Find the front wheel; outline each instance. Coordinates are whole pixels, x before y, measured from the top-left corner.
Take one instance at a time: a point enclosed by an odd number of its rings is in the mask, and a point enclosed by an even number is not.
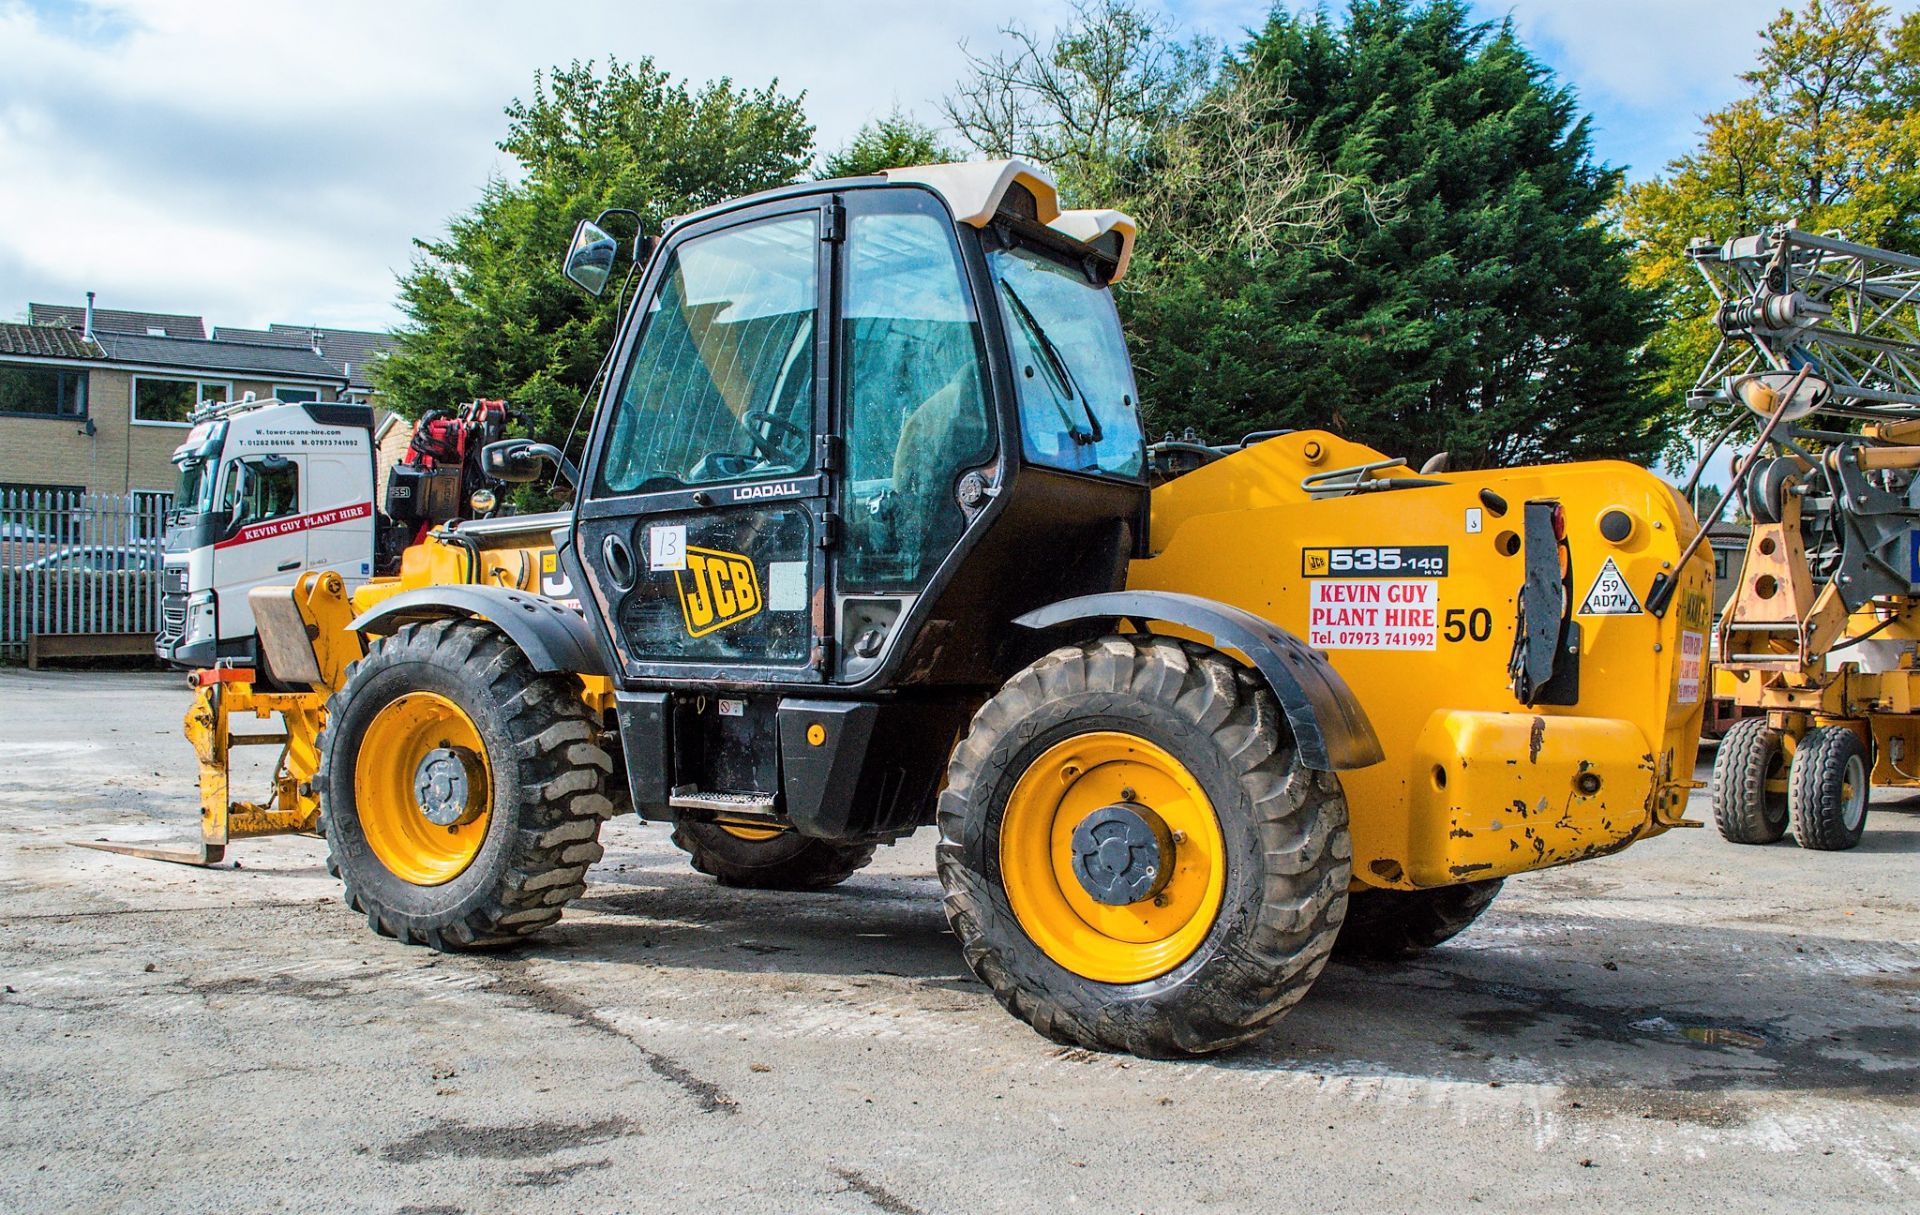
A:
[[[1114,637],[1054,651],[1017,675],[980,709],[953,756],[939,806],[938,865],[949,919],[971,967],[1009,1010],[1055,1041],[1151,1056],[1195,1055],[1228,1048],[1258,1035],[1300,1000],[1327,960],[1344,909],[1351,859],[1344,800],[1334,775],[1303,767],[1278,704],[1258,679],[1215,651],[1166,639]]]
[[[599,824],[613,809],[606,791],[612,763],[601,744],[598,723],[567,676],[537,674],[519,648],[493,627],[478,622],[443,620],[408,626],[375,643],[328,705],[315,784],[322,800],[330,866],[343,879],[346,900],[380,934],[445,951],[503,944],[557,922],[564,904],[583,891],[587,867],[600,857]]]
[[[1866,747],[1857,734],[1846,726],[1828,726],[1809,731],[1796,749],[1791,770],[1791,810],[1794,832],[1800,847],[1817,850],[1848,850],[1858,845],[1864,833],[1869,801],[1871,761]]]

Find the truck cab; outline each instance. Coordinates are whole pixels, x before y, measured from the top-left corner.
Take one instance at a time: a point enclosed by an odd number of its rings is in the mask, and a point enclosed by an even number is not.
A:
[[[373,417],[369,406],[326,402],[291,403],[270,399],[216,405],[196,414],[189,435],[171,457],[180,474],[164,544],[162,622],[155,649],[161,659],[186,667],[210,667],[224,661],[256,663],[255,619],[247,597],[255,587],[284,583],[304,570],[338,573],[350,588],[372,578],[375,540]]]

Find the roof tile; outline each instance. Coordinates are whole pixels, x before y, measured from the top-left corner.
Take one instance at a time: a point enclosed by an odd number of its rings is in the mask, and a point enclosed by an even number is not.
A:
[[[0,354],[33,357],[78,359],[101,359],[105,354],[98,343],[89,341],[78,332],[59,326],[7,323],[0,323]]]
[[[95,308],[94,329],[96,333],[106,332],[147,336],[152,329],[161,329],[167,337],[205,340],[207,335],[203,318],[195,315],[158,313],[100,308]],[[77,329],[84,328],[86,309],[83,305],[56,305],[29,303],[29,322],[38,325],[59,325]]]
[[[306,348],[238,342],[151,337],[98,332],[99,343],[113,361],[198,371],[286,376],[333,381],[345,379],[333,365]]]

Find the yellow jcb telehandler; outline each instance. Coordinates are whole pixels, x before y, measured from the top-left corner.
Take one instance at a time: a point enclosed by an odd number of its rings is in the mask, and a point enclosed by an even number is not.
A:
[[[1671,489],[1641,468],[1608,463],[1428,475],[1323,431],[1226,446],[1147,446],[1111,287],[1127,272],[1135,225],[1118,211],[1062,210],[1046,172],[1019,160],[912,168],[779,189],[706,209],[632,243],[582,222],[564,272],[598,294],[631,255],[635,279],[568,511],[544,536],[490,542],[489,524],[445,526],[409,552],[401,575],[354,586],[319,575],[253,593],[262,661],[281,683],[310,688],[325,710],[289,719],[289,732],[324,722],[293,783],[317,810],[348,901],[379,932],[441,950],[499,945],[549,926],[583,889],[602,820],[625,809],[671,828],[698,867],[733,886],[807,888],[843,881],[881,845],[933,824],[946,910],[967,962],[1007,1008],[1053,1039],[1150,1055],[1212,1052],[1255,1037],[1301,998],[1334,949],[1401,958],[1453,936],[1485,908],[1506,876],[1610,853],[1683,823],[1698,735],[1711,570],[1707,557],[1678,564],[1696,521]],[[555,596],[494,572],[547,547],[568,589]],[[487,449],[488,469],[506,481],[539,475],[531,445],[510,439]]]

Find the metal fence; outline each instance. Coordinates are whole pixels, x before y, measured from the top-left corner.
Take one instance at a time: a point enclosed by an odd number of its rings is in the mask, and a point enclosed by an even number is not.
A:
[[[30,638],[41,636],[155,634],[160,621],[161,554],[170,495],[157,493],[89,494],[77,490],[0,487],[0,660],[19,661],[26,656]]]

